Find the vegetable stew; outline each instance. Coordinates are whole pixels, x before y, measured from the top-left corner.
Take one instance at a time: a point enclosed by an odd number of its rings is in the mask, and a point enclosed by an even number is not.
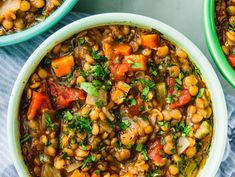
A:
[[[19,116],[20,120],[21,148],[25,162],[32,176],[53,177],[101,177],[131,177],[182,176],[193,177],[197,175],[201,167],[205,164],[210,148],[213,129],[213,114],[209,92],[199,70],[190,60],[186,52],[166,39],[157,30],[148,30],[130,26],[116,25],[112,26],[103,26],[86,30],[57,45],[46,55],[30,78],[26,86],[22,97]]]
[[[60,6],[63,2],[63,0],[1,0],[0,3],[0,36],[17,32],[21,31],[25,29],[33,26],[40,22],[44,21],[48,16],[56,10],[58,6]]]
[[[216,0],[215,2],[215,6],[216,24],[218,37],[223,51],[226,56],[228,61],[235,71],[235,68],[235,21],[235,0]]]

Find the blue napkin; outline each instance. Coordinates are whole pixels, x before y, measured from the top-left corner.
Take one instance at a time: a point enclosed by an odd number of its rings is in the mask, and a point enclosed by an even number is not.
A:
[[[9,99],[13,85],[20,70],[27,59],[34,50],[49,36],[55,31],[68,24],[76,20],[87,16],[86,14],[76,13],[73,12],[68,15],[58,24],[50,30],[40,36],[36,37],[33,39],[23,43],[11,46],[3,47],[0,48],[0,177],[16,177],[18,176],[13,164],[9,150],[8,146],[6,125],[7,119],[7,108]],[[235,97],[226,94],[226,99],[228,110],[228,117],[229,121],[228,132],[228,140],[223,160],[219,169],[216,176],[221,177],[235,177]]]

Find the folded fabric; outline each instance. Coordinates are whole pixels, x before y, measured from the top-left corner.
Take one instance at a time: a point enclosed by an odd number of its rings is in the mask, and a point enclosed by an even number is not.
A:
[[[33,39],[23,43],[11,46],[3,47],[0,48],[0,111],[0,172],[0,177],[17,177],[18,175],[14,167],[9,150],[8,146],[6,125],[7,119],[7,108],[9,99],[13,85],[20,70],[27,59],[31,54],[47,37],[60,28],[76,20],[87,16],[87,14],[76,13],[72,12],[65,17],[62,21],[50,30],[40,36],[36,37]],[[228,110],[228,115],[229,121],[228,140],[224,157],[223,161],[217,173],[217,177],[229,177],[233,175],[235,177],[235,97],[226,95],[226,99]]]

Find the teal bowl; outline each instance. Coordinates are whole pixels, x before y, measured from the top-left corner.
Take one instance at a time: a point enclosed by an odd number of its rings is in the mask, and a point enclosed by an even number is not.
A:
[[[215,17],[215,0],[204,0],[203,15],[204,30],[207,44],[209,51],[216,65],[223,76],[230,84],[234,89],[235,87],[235,72],[228,62],[226,57],[223,52],[219,41],[218,38],[216,30]]]
[[[7,35],[0,37],[0,47],[19,43],[30,39],[44,32],[53,26],[67,14],[75,5],[78,1],[79,0],[65,0],[63,4],[49,16],[44,21],[39,23],[36,25],[21,32],[19,32]]]

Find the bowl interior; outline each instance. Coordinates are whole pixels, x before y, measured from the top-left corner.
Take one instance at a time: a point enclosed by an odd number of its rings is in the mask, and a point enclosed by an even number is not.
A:
[[[230,84],[234,89],[235,87],[235,71],[230,65],[228,62],[226,57],[223,52],[219,41],[217,36],[215,20],[215,0],[205,0],[204,3],[204,7],[203,11],[204,15],[203,14],[204,25],[204,29],[207,45],[211,55],[212,55],[212,57],[219,70],[223,76]]]
[[[19,127],[18,114],[21,96],[28,79],[47,52],[51,50],[54,46],[75,34],[83,30],[94,27],[111,24],[123,24],[136,26],[144,28],[153,28],[163,33],[165,38],[169,40],[185,50],[189,55],[192,60],[201,71],[208,88],[211,92],[211,96],[214,115],[214,131],[211,148],[207,162],[199,174],[199,176],[205,176],[210,177],[214,176],[221,162],[225,146],[227,134],[227,116],[225,100],[221,86],[217,77],[213,69],[205,57],[196,46],[180,33],[161,22],[150,18],[138,15],[123,13],[109,13],[107,14],[103,14],[87,17],[72,23],[61,29],[55,33],[42,43],[34,52],[27,61],[21,71],[15,83],[10,100],[8,111],[8,135],[10,148],[15,166],[20,176],[25,176],[25,174],[29,174],[20,151],[19,132]]]
[[[34,37],[42,33],[47,30],[53,26],[67,14],[75,5],[78,1],[79,0],[65,0],[63,4],[50,15],[44,20],[46,21],[41,22],[30,28],[23,30],[23,31],[7,35],[0,37],[0,46],[5,46],[9,45],[14,44],[25,41]]]

